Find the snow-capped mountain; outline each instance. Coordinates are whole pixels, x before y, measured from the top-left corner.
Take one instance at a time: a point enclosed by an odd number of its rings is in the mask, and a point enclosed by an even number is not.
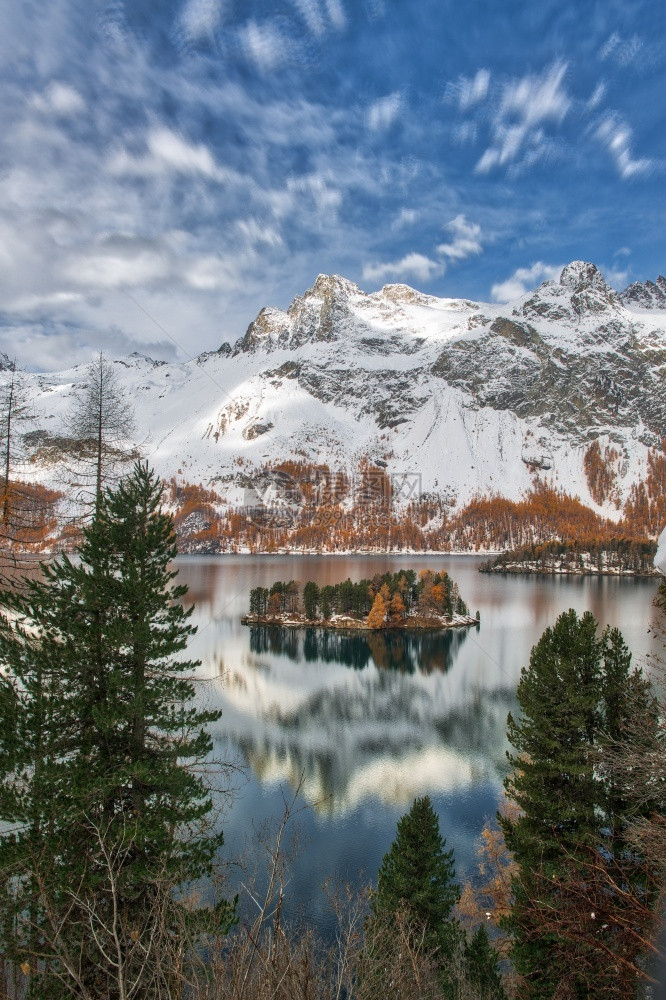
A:
[[[363,458],[393,474],[420,477],[420,489],[462,504],[479,494],[519,499],[538,476],[580,497],[587,504],[614,516],[633,483],[646,474],[648,452],[666,433],[666,279],[631,286],[621,295],[611,289],[593,264],[575,261],[564,268],[559,281],[550,281],[507,306],[433,297],[397,283],[367,295],[345,278],[323,275],[285,311],[265,307],[238,342],[182,364],[165,364],[135,355],[114,362],[137,413],[137,440],[157,471],[166,478],[176,477],[215,488],[233,504],[240,504],[261,468],[292,459],[352,472]],[[66,417],[74,391],[87,377],[83,366],[55,375],[28,375],[35,417],[22,425],[31,459],[30,474],[43,481],[56,483],[58,462],[69,445]],[[595,439],[614,466],[615,495],[598,506],[591,495],[584,467],[584,454]]]

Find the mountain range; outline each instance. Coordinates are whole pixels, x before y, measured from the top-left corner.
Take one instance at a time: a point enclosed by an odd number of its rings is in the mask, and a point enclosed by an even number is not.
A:
[[[158,362],[137,354],[113,360],[119,381],[135,409],[138,447],[164,479],[200,484],[216,493],[227,508],[285,502],[284,479],[295,466],[340,471],[352,486],[360,468],[382,469],[393,485],[397,505],[421,495],[458,508],[479,497],[500,496],[516,502],[538,483],[566,492],[602,516],[617,519],[636,486],[647,479],[666,432],[666,279],[631,285],[621,294],[609,287],[594,264],[576,261],[563,268],[558,281],[549,281],[513,302],[501,305],[432,297],[402,284],[390,284],[369,295],[343,277],[322,275],[285,310],[265,307],[238,341],[180,364]],[[84,365],[55,374],[26,374],[31,416],[21,422],[25,456],[21,475],[59,489],[68,453],[76,449],[67,421],[74,395],[87,379]]]

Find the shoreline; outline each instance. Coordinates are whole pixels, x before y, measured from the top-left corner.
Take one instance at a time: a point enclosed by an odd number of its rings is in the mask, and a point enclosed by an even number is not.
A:
[[[480,619],[467,615],[455,615],[449,618],[443,616],[425,617],[416,615],[392,622],[385,622],[379,627],[369,626],[365,618],[356,618],[339,614],[330,619],[309,620],[302,615],[284,614],[276,616],[258,615],[245,615],[241,617],[241,624],[249,626],[262,626],[297,629],[318,628],[333,631],[367,632],[406,631],[438,631],[456,628],[466,628],[480,625]]]
[[[506,563],[508,564],[489,567],[480,567],[478,572],[488,574],[523,575],[595,577],[626,577],[640,579],[652,579],[657,578],[661,575],[656,568],[652,570],[634,570],[614,568],[599,569],[588,567],[547,567],[517,563]]]

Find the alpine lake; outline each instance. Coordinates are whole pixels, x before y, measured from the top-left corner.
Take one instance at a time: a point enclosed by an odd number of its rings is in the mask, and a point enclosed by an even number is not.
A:
[[[292,922],[313,924],[327,937],[335,920],[322,887],[328,881],[358,885],[372,881],[395,835],[396,823],[417,796],[430,795],[449,848],[453,847],[459,879],[475,871],[475,849],[485,821],[496,813],[507,768],[506,717],[517,710],[516,685],[534,644],[564,610],[591,611],[600,624],[620,627],[636,664],[643,665],[654,640],[648,631],[656,613],[653,605],[658,579],[480,574],[478,568],[484,556],[414,555],[180,557],[178,582],[187,584],[197,632],[188,653],[201,661],[198,699],[202,706],[223,710],[221,719],[211,725],[215,759],[231,765],[222,780],[223,864],[247,855],[257,834],[275,827],[298,789],[285,840],[289,871],[284,913]],[[473,614],[480,612],[479,626],[436,632],[365,632],[349,634],[316,630],[241,626],[252,587],[269,586],[277,580],[315,581],[321,586],[402,568],[447,570]],[[235,892],[243,875],[234,863],[229,864],[229,889]]]

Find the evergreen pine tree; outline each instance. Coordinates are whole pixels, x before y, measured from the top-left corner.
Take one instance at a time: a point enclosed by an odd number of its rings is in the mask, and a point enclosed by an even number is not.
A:
[[[167,960],[150,963],[139,949],[155,938],[157,920],[166,936],[183,920],[184,909],[175,888],[208,876],[223,834],[207,830],[212,803],[206,782],[191,765],[205,760],[212,747],[205,725],[220,716],[193,705],[194,687],[191,677],[198,663],[179,658],[194,630],[182,601],[187,589],[172,583],[176,573],[170,566],[176,554],[172,520],[160,510],[162,487],[145,465],[137,464],[129,478],[102,498],[75,562],[66,557],[44,569],[45,580],[30,583],[25,592],[1,594],[0,655],[9,676],[0,695],[17,722],[13,733],[2,727],[0,759],[5,769],[0,819],[11,826],[0,834],[0,872],[12,877],[13,895],[7,920],[11,958],[40,954],[43,972],[32,981],[33,994],[51,998],[68,995],[72,976],[66,956],[77,955],[78,976],[93,996],[118,997],[111,968],[106,968],[101,953],[113,940],[126,977],[145,977],[138,992],[146,997],[160,996],[172,971]],[[224,928],[233,915],[224,901],[211,916]]]
[[[306,617],[310,620],[314,620],[317,615],[317,608],[319,600],[319,588],[317,584],[309,580],[305,585],[303,591],[303,606]]]
[[[650,699],[649,686],[637,671],[630,673],[630,657],[618,630],[608,630],[599,639],[595,617],[570,610],[545,632],[531,653],[529,668],[523,669],[517,693],[522,715],[518,721],[509,715],[508,734],[516,753],[508,755],[513,771],[505,785],[523,813],[517,820],[499,816],[507,844],[520,868],[514,883],[514,904],[505,924],[514,936],[512,960],[523,981],[523,994],[531,998],[552,998],[565,982],[570,997],[588,997],[593,982],[596,996],[604,996],[605,985],[618,978],[607,953],[616,947],[617,928],[608,924],[597,932],[577,929],[577,937],[559,937],[553,927],[567,925],[568,911],[576,920],[591,869],[584,867],[593,855],[598,866],[624,864],[625,845],[622,835],[633,811],[612,789],[595,765],[595,754],[608,733],[619,734],[638,701],[647,708]],[[633,858],[624,871],[624,892],[638,870]],[[594,919],[595,906],[583,915],[588,923]]]
[[[452,850],[445,851],[446,843],[440,833],[438,819],[432,807],[430,797],[416,798],[409,812],[398,821],[396,838],[385,856],[379,869],[377,892],[373,902],[373,913],[378,919],[396,912],[402,906],[406,907],[410,917],[424,932],[425,945],[429,950],[438,951],[440,960],[450,954],[459,937],[459,924],[451,917],[452,910],[460,895],[459,888],[455,881],[455,868]]]
[[[498,967],[497,955],[491,944],[485,928],[482,924],[465,946],[466,971],[468,984],[474,991],[474,996],[479,1000],[505,1000],[505,995]]]

